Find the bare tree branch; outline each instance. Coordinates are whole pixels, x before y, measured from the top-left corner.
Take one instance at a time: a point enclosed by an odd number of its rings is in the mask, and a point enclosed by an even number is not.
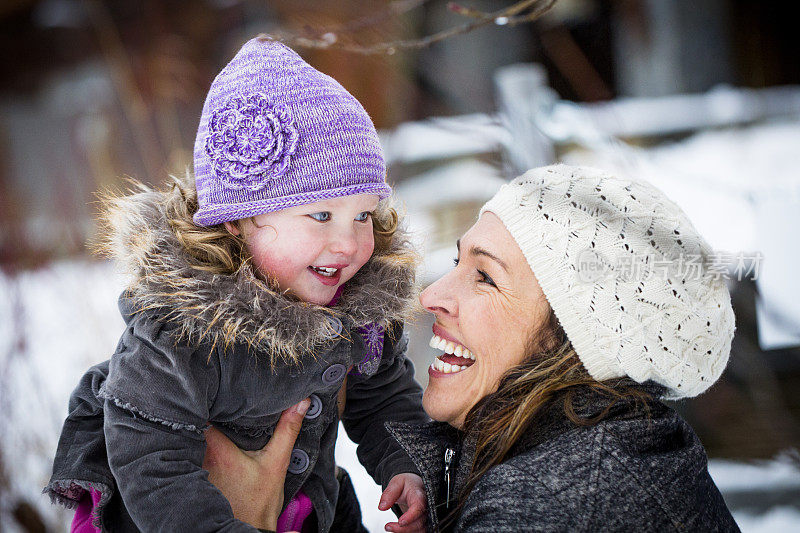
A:
[[[465,8],[453,2],[447,6],[458,14],[474,19],[471,22],[449,28],[421,38],[396,40],[365,45],[349,42],[341,39],[342,36],[328,29],[317,32],[319,37],[309,37],[291,33],[260,34],[260,38],[277,40],[295,47],[318,49],[332,49],[367,55],[385,54],[390,55],[403,50],[418,50],[454,36],[467,33],[481,27],[493,24],[500,25],[514,25],[532,22],[542,17],[558,0],[521,0],[505,8],[492,12],[486,12]],[[364,27],[399,13],[404,13],[428,0],[403,0],[392,4],[387,12],[369,16],[339,28]]]
[[[380,11],[376,13],[372,13],[361,18],[342,24],[338,24],[328,27],[323,32],[316,32],[318,37],[320,34],[335,33],[354,32],[363,28],[377,25],[392,17],[398,17],[431,1],[432,0],[395,0],[390,2],[388,8]]]

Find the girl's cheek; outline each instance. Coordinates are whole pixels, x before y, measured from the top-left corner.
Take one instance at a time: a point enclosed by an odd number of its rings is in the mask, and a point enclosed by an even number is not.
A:
[[[287,277],[292,269],[293,264],[292,259],[298,256],[290,250],[283,249],[275,245],[267,246],[250,247],[250,251],[253,258],[253,264],[260,273],[262,277],[269,276],[275,278],[281,283],[285,282]]]
[[[360,266],[363,266],[369,259],[372,255],[374,251],[374,240],[372,235],[370,231],[369,239],[364,239],[359,248],[358,259],[360,263]]]
[[[258,242],[258,246],[262,248],[268,247],[272,245],[277,239],[278,234],[276,229],[272,226],[264,226],[259,229],[257,235],[253,237],[253,240]]]

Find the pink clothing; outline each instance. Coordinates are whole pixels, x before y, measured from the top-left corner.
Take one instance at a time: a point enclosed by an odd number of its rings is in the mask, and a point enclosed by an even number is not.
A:
[[[301,489],[290,502],[278,518],[277,527],[277,533],[292,531],[302,531],[303,524],[313,510],[313,504],[308,496]],[[99,529],[92,524],[94,517],[93,511],[100,502],[101,495],[99,491],[92,489],[84,493],[75,512],[69,533],[101,533]]]
[[[342,293],[343,293],[344,288],[344,284],[337,289],[337,290],[332,299],[327,305],[327,307],[333,307],[337,305]]]
[[[100,529],[94,526],[92,522],[95,517],[93,512],[99,503],[101,498],[101,493],[93,488],[84,493],[76,509],[70,529],[70,533],[100,533]]]
[[[277,523],[277,533],[282,533],[290,531],[302,531],[303,524],[310,515],[313,510],[313,505],[310,499],[301,489],[289,503],[286,508],[279,517]]]

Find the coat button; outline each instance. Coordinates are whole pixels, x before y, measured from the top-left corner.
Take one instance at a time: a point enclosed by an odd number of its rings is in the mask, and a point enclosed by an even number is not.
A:
[[[339,382],[344,379],[346,372],[346,367],[342,364],[333,364],[327,368],[324,372],[322,376],[322,380],[325,385],[331,385]]]
[[[332,339],[333,338],[337,337],[341,334],[343,326],[341,321],[335,317],[326,314],[326,319],[329,324],[330,328],[329,333]]]
[[[310,462],[308,454],[300,448],[294,448],[291,454],[288,472],[292,474],[300,474],[306,471]]]
[[[310,405],[307,412],[305,416],[306,419],[315,419],[321,414],[323,406],[321,399],[315,394],[310,395]]]

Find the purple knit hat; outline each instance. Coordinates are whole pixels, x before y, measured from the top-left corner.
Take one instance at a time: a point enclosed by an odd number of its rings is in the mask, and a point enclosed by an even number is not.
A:
[[[285,45],[265,38],[256,38],[247,42],[213,82],[206,98],[194,147],[194,168],[199,207],[193,222],[204,227],[326,199],[361,193],[377,194],[381,199],[389,196],[392,190],[385,182],[386,168],[378,136],[371,119],[359,102],[331,77],[316,70]]]

